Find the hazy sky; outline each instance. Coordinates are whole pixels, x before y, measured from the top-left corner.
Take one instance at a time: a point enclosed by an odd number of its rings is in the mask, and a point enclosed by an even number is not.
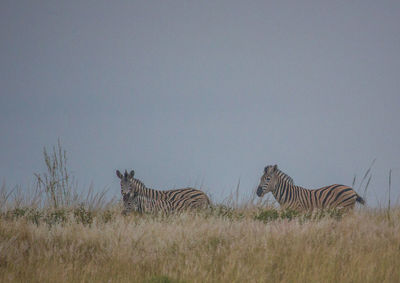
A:
[[[334,183],[351,184],[354,174],[362,175],[373,159],[377,159],[372,171],[373,175],[367,200],[371,205],[383,199],[387,194],[389,168],[393,169],[393,193],[397,199],[400,194],[400,1],[71,1],[15,1],[1,0],[0,8],[0,180],[11,186],[18,184],[26,187],[33,182],[33,172],[43,172],[42,150],[44,146],[51,147],[60,139],[69,157],[69,167],[82,187],[87,187],[92,181],[97,189],[108,187],[119,196],[119,183],[114,170],[135,169],[137,177],[150,187],[162,189],[201,185],[217,201],[224,199],[240,180],[243,195],[255,189],[265,165],[276,164],[293,178],[296,184],[314,188]]]

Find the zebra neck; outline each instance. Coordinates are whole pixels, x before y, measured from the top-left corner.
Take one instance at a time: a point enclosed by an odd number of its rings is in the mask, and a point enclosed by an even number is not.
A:
[[[294,184],[293,179],[288,175],[282,171],[278,169],[277,168],[277,173],[276,173],[278,176],[282,181],[286,181],[291,184]]]
[[[152,207],[154,204],[154,200],[149,198],[148,197],[139,195],[137,198],[137,203],[138,211],[141,213],[145,212],[149,212],[149,207]]]
[[[165,193],[162,191],[156,190],[149,188],[146,187],[143,183],[138,180],[134,180],[132,183],[131,187],[133,191],[135,191],[138,195],[146,197],[150,199],[165,199]]]
[[[139,196],[137,196],[135,201],[136,201],[137,210],[139,213],[143,213],[144,211],[145,206],[143,202],[143,197]]]
[[[291,202],[296,202],[298,199],[299,195],[299,191],[304,188],[302,188],[294,185],[290,181],[285,179],[279,178],[277,183],[275,186],[275,190],[271,192],[274,196],[276,200],[280,205],[285,204],[290,201]]]

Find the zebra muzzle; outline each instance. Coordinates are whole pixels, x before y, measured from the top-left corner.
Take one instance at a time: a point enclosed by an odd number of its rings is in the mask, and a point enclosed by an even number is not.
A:
[[[258,187],[256,192],[257,196],[261,197],[262,195],[263,190],[262,187]]]

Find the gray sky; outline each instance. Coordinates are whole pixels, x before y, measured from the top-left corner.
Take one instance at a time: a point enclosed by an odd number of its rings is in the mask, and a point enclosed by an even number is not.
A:
[[[393,168],[393,194],[398,198],[400,189],[400,137],[399,133],[400,109],[400,2],[394,1],[63,1],[2,1],[0,7],[0,176],[9,186],[17,184],[25,186],[33,182],[33,172],[43,172],[42,148],[56,144],[59,137],[68,154],[70,168],[83,188],[93,182],[97,189],[109,187],[119,195],[119,184],[114,169],[135,169],[137,177],[150,187],[162,189],[201,185],[218,201],[224,199],[240,180],[243,194],[255,189],[265,165],[276,163],[301,186],[315,188],[334,183],[351,184],[354,174],[362,175],[373,159],[377,157],[367,201],[371,204],[384,199],[387,191],[389,169]]]

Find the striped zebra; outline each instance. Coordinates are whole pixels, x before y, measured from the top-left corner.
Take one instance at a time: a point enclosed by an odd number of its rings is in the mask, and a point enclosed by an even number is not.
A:
[[[277,165],[266,166],[257,190],[257,196],[262,197],[267,193],[271,192],[281,207],[301,211],[310,211],[314,209],[332,209],[337,208],[350,209],[354,208],[356,202],[363,204],[366,202],[350,187],[336,184],[313,190],[307,189],[294,185],[289,176],[278,169]]]
[[[138,195],[137,193],[131,193],[124,203],[124,209],[123,214],[126,214],[132,211],[135,211],[140,213],[161,214],[168,214],[174,212],[175,210],[173,203],[167,200],[158,200],[152,199],[142,195]]]
[[[210,200],[204,192],[193,188],[187,188],[163,191],[148,188],[139,180],[133,177],[135,173],[133,170],[129,173],[125,170],[124,175],[117,169],[116,174],[121,181],[121,193],[123,197],[124,207],[124,212],[129,212],[133,210],[140,212],[173,212],[171,211],[177,212],[189,209],[200,209],[210,207]]]

